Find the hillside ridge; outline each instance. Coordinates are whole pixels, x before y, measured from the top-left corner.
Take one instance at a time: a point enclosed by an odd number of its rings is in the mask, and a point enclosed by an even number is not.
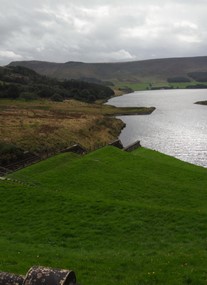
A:
[[[41,74],[62,79],[72,79],[94,78],[102,80],[141,82],[152,81],[167,81],[168,78],[179,76],[189,77],[189,73],[196,72],[207,72],[207,56],[198,56],[196,57],[178,57],[172,58],[150,59],[137,61],[96,63],[89,63],[70,61],[63,63],[50,62],[34,60],[30,61],[15,61],[10,63],[9,66],[15,66],[20,65],[32,69]]]

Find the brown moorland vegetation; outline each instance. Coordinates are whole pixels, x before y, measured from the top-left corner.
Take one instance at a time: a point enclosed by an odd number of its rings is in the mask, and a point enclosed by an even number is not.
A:
[[[79,143],[90,150],[95,149],[108,143],[116,138],[119,134],[124,125],[122,121],[114,117],[114,115],[127,114],[145,114],[150,113],[155,109],[151,108],[117,108],[112,106],[100,104],[90,104],[78,101],[72,100],[61,102],[54,102],[47,100],[26,101],[14,100],[0,100],[0,137],[3,142],[15,145],[20,148],[41,154],[46,152],[51,153],[62,149],[75,143]]]

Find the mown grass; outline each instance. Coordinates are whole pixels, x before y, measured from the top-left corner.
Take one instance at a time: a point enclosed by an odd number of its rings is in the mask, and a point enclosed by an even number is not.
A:
[[[59,155],[15,173],[9,176],[24,181],[31,181],[33,186],[22,185],[9,181],[1,181],[1,188],[0,229],[1,233],[0,242],[1,249],[0,258],[1,270],[19,273],[25,273],[29,267],[35,264],[64,268],[69,268],[75,270],[78,280],[82,284],[207,284],[207,248],[206,244],[207,216],[207,174],[206,169],[188,164],[168,156],[142,148],[132,153],[127,153],[112,147],[106,147],[82,157],[67,153]]]

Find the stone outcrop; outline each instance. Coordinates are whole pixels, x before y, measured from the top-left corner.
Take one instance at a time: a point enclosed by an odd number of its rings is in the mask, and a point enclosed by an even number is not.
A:
[[[74,271],[66,269],[56,269],[48,267],[38,266],[34,266],[30,268],[25,277],[20,275],[16,275],[11,273],[4,272],[0,272],[0,285],[77,285],[76,280],[76,276],[74,272]]]

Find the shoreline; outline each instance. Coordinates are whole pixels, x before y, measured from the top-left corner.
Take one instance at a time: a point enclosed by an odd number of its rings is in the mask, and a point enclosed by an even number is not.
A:
[[[156,111],[156,108],[154,107],[137,107],[138,110],[135,110],[133,106],[132,108],[131,106],[131,110],[129,110],[130,107],[117,107],[118,109],[123,108],[123,111],[119,113],[114,114],[113,116],[131,116],[136,115],[134,116],[139,115],[148,115],[152,114],[155,109]]]
[[[193,104],[203,105],[207,105],[207,100],[203,101],[198,101]]]
[[[104,106],[109,106],[110,109],[110,106],[113,110],[113,116],[123,116],[142,115],[149,115],[157,108],[150,106],[152,107],[143,107],[145,106],[137,107],[117,107],[113,105],[107,103],[110,99],[133,93],[136,91],[132,90],[131,88],[129,93],[129,89],[113,89],[115,95],[108,99],[103,101],[97,101],[96,103],[100,104]],[[122,112],[116,112],[116,110],[120,110]],[[109,114],[106,113],[105,115],[111,115],[111,113]]]

